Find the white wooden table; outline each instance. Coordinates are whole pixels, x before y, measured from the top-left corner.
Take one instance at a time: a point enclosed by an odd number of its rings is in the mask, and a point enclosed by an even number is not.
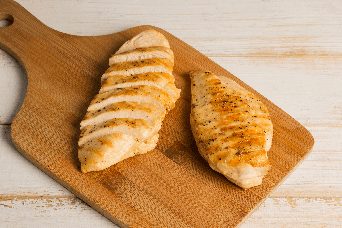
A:
[[[342,227],[342,1],[294,0],[281,1],[277,0],[251,0],[243,1],[223,0],[163,1],[147,0],[143,1],[131,0],[18,0],[19,3],[49,27],[66,33],[78,35],[100,35],[113,33],[144,24],[154,25],[167,31],[191,45],[258,91],[301,123],[314,135],[315,143],[312,153],[299,167],[261,206],[241,227]],[[115,225],[76,197],[25,159],[11,144],[11,123],[24,100],[27,83],[25,72],[21,66],[7,54],[0,50],[0,227],[115,227]]]

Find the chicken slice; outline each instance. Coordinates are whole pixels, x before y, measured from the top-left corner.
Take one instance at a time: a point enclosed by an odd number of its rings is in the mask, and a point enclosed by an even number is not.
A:
[[[125,62],[136,61],[147,60],[145,59],[162,58],[168,59],[173,62],[174,62],[174,56],[172,51],[170,48],[159,46],[155,47],[153,47],[139,48],[119,54],[111,56],[109,60],[109,66],[112,66],[113,64]]]
[[[130,135],[126,134],[119,133],[115,133],[102,136],[87,142],[79,147],[78,152],[78,157],[81,163],[81,171],[85,173],[87,172],[96,171],[102,170],[125,159],[133,156],[137,154],[142,154],[154,149],[158,140],[158,134],[153,135],[152,137],[144,142],[142,142]]]
[[[158,120],[165,117],[165,112],[161,111],[157,106],[151,103],[127,102],[116,102],[118,103],[113,103],[100,109],[87,112],[84,118],[81,123],[81,130],[88,125],[92,125],[101,123],[110,119],[117,118],[122,118],[143,119],[147,121],[152,125],[155,125]]]
[[[127,158],[134,156],[138,154],[144,154],[152,150],[156,147],[158,140],[159,136],[160,135],[156,133],[150,138],[143,142],[138,143],[133,149],[129,151],[123,156],[122,157],[120,161],[121,161]]]
[[[191,83],[191,106],[192,104],[190,119],[191,127],[200,153],[214,170],[225,175],[227,179],[243,188],[248,188],[262,184],[263,178],[267,173],[270,168],[267,152],[271,147],[273,131],[273,127],[266,107],[256,96],[227,77],[219,76],[207,71],[190,71]]]
[[[168,41],[164,35],[156,31],[157,30],[149,29],[151,30],[146,30],[140,33],[131,39],[125,42],[119,49],[115,54],[117,55],[119,54],[139,48],[144,48],[148,47],[161,46],[165,47],[170,48],[170,45]]]
[[[103,84],[99,93],[103,93],[117,88],[132,87],[143,85],[153,86],[165,91],[167,93],[173,98],[173,101],[175,101],[179,98],[180,94],[180,90],[175,87],[174,81],[174,77],[168,73],[152,72],[148,72],[148,73],[132,75],[133,76],[110,76]]]
[[[140,86],[121,88],[114,89],[104,93],[98,94],[95,97],[91,102],[89,107],[87,111],[98,110],[112,103],[120,102],[125,101],[147,103],[151,103],[156,105],[161,111],[167,112],[174,107],[174,103],[172,97],[168,94],[162,90],[154,87],[144,85]]]
[[[85,126],[81,131],[79,142],[79,146],[93,139],[106,135],[110,134],[119,133],[128,134],[143,141],[149,138],[160,130],[161,126],[162,119],[160,118],[155,125],[151,125],[146,121],[142,119],[122,118],[115,118],[103,122],[98,124]]]
[[[136,74],[152,72],[163,72],[167,73],[172,74],[173,68],[173,64],[171,60],[167,59],[157,58],[153,58],[155,59],[150,59],[134,61],[119,63],[114,64],[108,68],[106,72],[102,75],[101,80],[101,84],[103,84],[106,79],[110,76],[114,76],[121,75],[128,76]]]

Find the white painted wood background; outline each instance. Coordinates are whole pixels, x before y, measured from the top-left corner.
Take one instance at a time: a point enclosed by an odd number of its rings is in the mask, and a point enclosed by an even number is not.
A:
[[[149,24],[162,28],[191,45],[258,91],[301,123],[314,135],[315,143],[312,153],[299,167],[261,206],[241,227],[342,227],[342,1],[338,0],[323,1],[313,0],[248,0],[244,1],[222,0],[175,0],[171,1],[151,0],[140,1],[134,0],[17,0],[20,4],[48,26],[66,33],[78,35],[100,35],[113,33],[144,24]],[[25,159],[12,145],[10,134],[11,123],[24,100],[27,83],[25,72],[17,62],[0,49],[0,227],[116,227],[113,223],[78,199],[72,194]]]

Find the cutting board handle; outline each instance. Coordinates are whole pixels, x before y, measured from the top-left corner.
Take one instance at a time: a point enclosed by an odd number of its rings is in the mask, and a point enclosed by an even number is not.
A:
[[[41,37],[40,34],[49,30],[54,31],[45,25],[30,13],[23,7],[18,3],[12,0],[0,0],[0,21],[5,20],[7,21],[6,26],[0,27],[0,48],[5,51],[13,57],[24,66],[25,58],[30,56],[30,47],[36,44],[37,37]]]

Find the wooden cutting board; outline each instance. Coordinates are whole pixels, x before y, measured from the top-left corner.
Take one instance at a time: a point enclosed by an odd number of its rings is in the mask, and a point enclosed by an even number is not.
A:
[[[47,27],[13,0],[0,0],[0,19],[5,19],[13,24],[0,29],[0,48],[12,55],[26,70],[28,85],[27,92],[23,105],[13,121],[11,129],[13,144],[27,159],[74,194],[115,223],[122,227],[234,227],[240,225],[295,168],[309,153],[314,143],[313,137],[303,126],[267,99],[214,62],[193,48],[164,30],[151,26],[139,26],[114,34],[92,37],[82,37],[65,34]],[[176,86],[182,90],[181,97],[177,102],[175,107],[167,116],[163,123],[157,148],[147,154],[133,157],[102,171],[84,174],[80,172],[80,164],[77,157],[77,142],[80,134],[79,125],[91,100],[100,88],[100,77],[107,68],[109,57],[127,40],[144,30],[153,28],[167,36],[175,55],[174,75],[176,79]],[[271,169],[261,185],[245,191],[232,184],[220,174],[212,170],[199,154],[190,129],[189,119],[190,109],[190,80],[187,72],[195,69],[206,69],[233,79],[260,97],[269,110],[274,126],[274,135],[273,144],[269,154]]]

